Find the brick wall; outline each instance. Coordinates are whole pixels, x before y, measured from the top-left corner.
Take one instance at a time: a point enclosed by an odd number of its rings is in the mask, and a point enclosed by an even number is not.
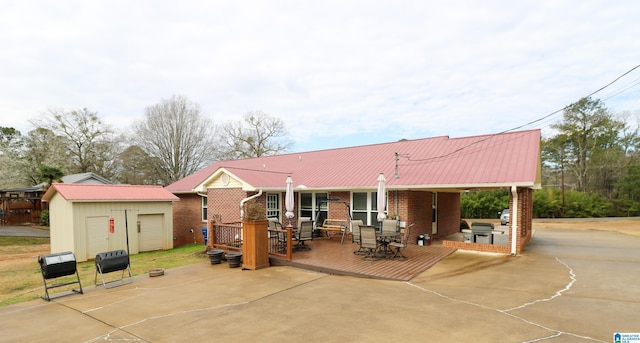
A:
[[[419,235],[427,234],[431,235],[432,211],[432,192],[410,191],[398,191],[398,206],[400,218],[401,220],[406,222],[407,225],[414,224],[409,239],[409,243],[415,244]]]
[[[401,221],[405,221],[407,225],[414,224],[409,242],[415,242],[419,235],[427,234],[434,238],[443,237],[459,231],[460,223],[460,197],[459,193],[438,193],[438,209],[437,234],[433,237],[432,232],[433,208],[432,197],[433,193],[426,191],[391,191],[389,194],[389,210],[392,214],[396,209]]]
[[[348,219],[350,214],[350,208],[343,203],[337,202],[329,202],[328,205],[328,218],[339,219]],[[350,205],[350,192],[346,191],[338,191],[334,192],[328,192],[328,198],[333,199],[340,199]]]
[[[240,221],[240,204],[241,200],[249,196],[247,193],[240,188],[234,188],[214,189],[208,189],[208,220],[209,222],[215,218],[219,218],[222,223],[234,223]],[[262,203],[264,207],[265,197],[263,194],[260,198],[263,198]],[[257,199],[258,203],[261,199]]]
[[[516,252],[519,254],[530,240],[532,236],[533,198],[533,190],[528,188],[517,188],[518,200],[518,221],[517,225],[518,231],[518,236],[516,242]]]
[[[204,243],[204,238],[201,231],[202,227],[206,226],[206,222],[203,222],[201,217],[202,197],[196,194],[176,194],[180,199],[180,201],[173,203],[173,225],[174,247],[192,243]],[[193,233],[189,232],[193,229]]]
[[[440,192],[438,195],[438,216],[437,220],[438,228],[438,233],[435,237],[444,237],[460,231],[460,219],[461,215],[460,210],[460,193],[446,193]]]
[[[510,253],[510,245],[499,245],[487,244],[464,242],[458,241],[442,240],[442,247],[450,247],[463,250],[469,250],[473,251],[495,253],[506,254]]]

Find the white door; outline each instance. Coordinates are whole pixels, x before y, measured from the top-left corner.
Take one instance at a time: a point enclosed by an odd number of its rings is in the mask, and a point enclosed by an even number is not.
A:
[[[138,233],[139,251],[150,251],[163,249],[163,214],[149,214],[147,215],[138,215]]]
[[[109,251],[109,218],[105,216],[103,217],[87,217],[87,259],[93,259],[99,253]]]

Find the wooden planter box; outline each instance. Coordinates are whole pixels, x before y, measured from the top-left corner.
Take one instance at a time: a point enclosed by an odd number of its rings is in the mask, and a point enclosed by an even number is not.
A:
[[[243,263],[242,268],[254,270],[262,268],[269,267],[268,238],[268,220],[258,220],[256,221],[243,221]]]

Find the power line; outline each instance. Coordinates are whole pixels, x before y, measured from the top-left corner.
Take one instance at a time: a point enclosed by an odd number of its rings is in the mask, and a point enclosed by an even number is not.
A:
[[[415,162],[426,161],[443,158],[450,156],[468,148],[469,147],[488,140],[496,136],[520,129],[527,126],[537,123],[563,111],[568,107],[576,103],[573,103],[539,118],[522,125],[503,131],[490,135],[483,139],[474,142],[443,155],[421,159],[416,159],[406,158],[410,161]],[[588,98],[606,89],[613,84],[625,76],[637,69],[640,68],[640,64],[639,64],[622,74],[617,77],[612,81],[598,89],[580,99]]]

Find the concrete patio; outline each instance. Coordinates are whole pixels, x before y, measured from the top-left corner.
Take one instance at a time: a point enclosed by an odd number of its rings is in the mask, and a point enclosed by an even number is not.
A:
[[[85,293],[61,297],[49,302],[40,300],[0,307],[0,342],[87,342],[110,341],[159,342],[193,341],[276,342],[302,341],[309,342],[386,342],[390,341],[487,342],[611,342],[614,332],[638,332],[637,315],[640,311],[640,293],[637,270],[640,260],[640,238],[610,232],[538,229],[524,253],[516,257],[458,251],[409,281],[393,281],[333,275],[287,267],[273,267],[252,271],[205,263],[167,270],[164,276],[154,277],[143,275],[135,277],[133,283],[109,289],[84,284]]]

